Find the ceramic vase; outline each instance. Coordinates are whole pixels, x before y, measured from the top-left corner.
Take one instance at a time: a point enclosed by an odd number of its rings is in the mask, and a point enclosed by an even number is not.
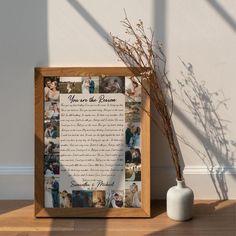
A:
[[[193,216],[193,201],[194,197],[193,192],[190,188],[185,185],[185,181],[184,180],[178,181],[180,180],[175,180],[177,181],[177,185],[170,188],[167,193],[167,213],[168,217],[174,220],[179,221],[185,221],[191,219]]]

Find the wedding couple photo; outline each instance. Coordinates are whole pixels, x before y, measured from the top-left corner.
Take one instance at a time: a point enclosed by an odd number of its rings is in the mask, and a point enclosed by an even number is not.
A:
[[[44,138],[44,154],[47,155],[52,155],[59,154],[59,138]]]
[[[83,77],[82,80],[82,94],[88,94],[99,93],[99,77]]]
[[[46,121],[44,124],[44,137],[46,138],[50,138],[54,139],[59,137],[59,121],[52,120],[49,122]]]
[[[60,92],[63,94],[71,94],[76,93],[89,94],[98,93],[99,91],[99,77],[97,76],[85,76],[83,77],[60,77]]]
[[[49,177],[50,176],[58,175],[60,174],[60,170],[59,155],[46,155],[44,158],[44,175]]]
[[[125,197],[125,207],[130,208],[140,208],[141,206],[141,182],[126,182]]]
[[[126,102],[125,105],[125,122],[128,123],[136,122],[136,123],[141,121],[141,102]]]
[[[124,207],[124,191],[123,191],[109,190],[111,191],[106,191],[106,207],[111,208],[120,208]]]
[[[44,194],[45,202],[45,208],[59,208],[60,206],[59,186],[59,178],[58,178],[54,176],[46,177],[45,175],[45,188],[44,186],[45,192],[45,196]]]
[[[141,181],[141,164],[131,163],[126,163],[125,168],[125,181]]]
[[[126,126],[127,127],[125,131],[125,137],[126,147],[140,147],[140,137],[141,133],[140,124],[139,122],[130,122],[132,123],[127,123]]]
[[[44,121],[47,122],[54,121],[59,122],[60,114],[59,102],[45,102],[44,108],[44,112],[45,116],[44,117]]]
[[[123,76],[101,76],[99,82],[99,93],[125,93],[125,77]]]
[[[141,153],[139,148],[129,147],[127,149],[126,147],[125,158],[125,163],[135,163],[133,164],[137,165],[141,164]]]
[[[140,79],[141,78],[132,76],[133,77],[126,77],[125,80],[125,88],[126,102],[141,102],[141,88]]]
[[[44,99],[47,103],[48,101],[52,102],[56,102],[59,101],[60,94],[59,85],[59,77],[44,77]]]

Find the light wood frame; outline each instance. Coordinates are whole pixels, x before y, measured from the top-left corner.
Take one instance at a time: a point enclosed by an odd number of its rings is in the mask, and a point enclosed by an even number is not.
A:
[[[75,67],[73,68],[35,68],[35,217],[150,217],[150,118],[146,112],[142,109],[141,118],[141,128],[142,132],[141,141],[141,148],[142,162],[141,171],[142,175],[141,182],[142,186],[141,191],[141,201],[142,205],[141,208],[118,208],[120,209],[112,208],[44,208],[44,170],[43,172],[44,164],[44,129],[43,125],[44,119],[44,76],[95,76],[103,75],[112,76],[125,76],[140,75],[133,72],[132,68],[122,67]],[[146,111],[150,112],[150,100],[143,90],[142,92],[142,103]]]

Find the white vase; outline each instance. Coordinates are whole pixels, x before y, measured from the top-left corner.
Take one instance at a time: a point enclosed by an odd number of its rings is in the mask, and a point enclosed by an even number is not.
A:
[[[193,201],[194,197],[193,192],[190,188],[185,185],[185,181],[183,179],[182,181],[176,180],[177,181],[177,185],[173,187],[170,188],[167,193],[167,213],[168,217],[174,220],[179,221],[185,221],[191,219],[193,216]]]

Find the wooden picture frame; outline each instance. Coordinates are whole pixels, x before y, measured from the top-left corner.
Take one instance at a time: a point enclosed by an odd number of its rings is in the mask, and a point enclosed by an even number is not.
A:
[[[46,156],[45,151],[45,99],[47,99],[45,93],[45,79],[48,78],[81,77],[94,76],[98,76],[100,82],[100,79],[109,77],[119,76],[125,79],[129,77],[141,76],[131,68],[123,67],[79,67],[77,68],[35,68],[35,217],[150,217],[150,119],[148,113],[150,110],[150,102],[149,98],[143,90],[141,93],[141,101],[143,109],[140,110],[140,115],[141,119],[140,123],[141,129],[141,142],[140,146],[142,160],[141,163],[141,178],[140,182],[141,186],[141,207],[135,208],[136,207],[108,208],[104,207],[100,208],[90,207],[70,207],[72,208],[61,207],[49,208],[45,207],[45,160]],[[126,195],[123,195],[123,202]],[[134,179],[130,184],[135,181]]]

